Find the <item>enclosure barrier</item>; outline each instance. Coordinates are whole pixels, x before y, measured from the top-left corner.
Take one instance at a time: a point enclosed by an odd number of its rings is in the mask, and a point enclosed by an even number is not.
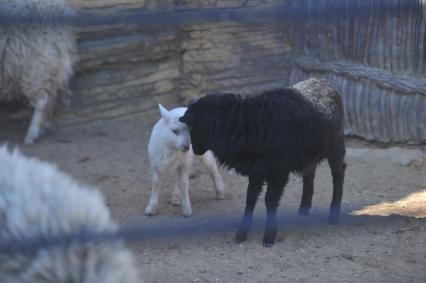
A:
[[[79,30],[79,46],[81,54],[80,73],[74,87],[76,98],[61,123],[68,124],[86,123],[98,119],[119,117],[154,109],[157,101],[141,102],[147,96],[137,96],[141,92],[156,93],[157,98],[176,96],[176,90],[182,99],[204,92],[223,90],[258,90],[293,83],[310,76],[326,77],[343,96],[347,133],[378,141],[389,142],[426,143],[426,46],[425,2],[417,0],[384,0],[364,1],[346,0],[334,1],[328,0],[288,1],[281,5],[262,7],[247,7],[204,9],[183,9],[155,12],[124,12],[112,15],[93,12],[80,12],[70,18],[57,15],[9,15],[0,9],[0,23],[3,27],[37,23],[51,25],[75,25]],[[129,240],[146,240],[172,234],[186,233],[190,234],[203,233],[212,229],[227,230],[238,223],[237,218],[222,218],[217,221],[192,226],[176,227],[140,227],[125,229],[113,234],[93,234],[88,231],[77,235],[39,239],[22,239],[15,242],[0,242],[0,252],[34,252],[45,246],[124,239]],[[240,51],[248,51],[245,55],[236,56],[230,49],[228,53],[216,53],[216,49],[207,43],[221,37],[213,32],[215,28],[225,32],[226,38],[218,40],[220,49],[229,42]],[[236,43],[227,33],[240,32],[257,36],[248,41],[238,37]],[[210,61],[201,61],[205,49],[217,56]],[[107,81],[120,82],[120,89],[101,84]],[[152,46],[165,43],[165,49],[153,50]],[[89,84],[92,79],[102,86],[97,88]],[[211,69],[198,66],[210,63],[215,66]],[[239,70],[245,75],[240,77],[231,77]],[[130,50],[136,50],[145,54],[134,53],[126,54]],[[117,62],[131,64],[122,67]],[[284,53],[274,47],[286,49]],[[155,62],[161,67],[150,66]],[[207,38],[200,34],[205,31]],[[177,102],[173,97],[169,102]]]
[[[29,14],[21,13],[16,15],[12,14],[0,6],[0,25],[5,26],[30,25],[69,25],[85,27],[92,26],[134,24],[155,26],[199,24],[211,22],[225,22],[229,21],[247,23],[281,22],[289,20],[326,19],[356,18],[360,16],[381,15],[390,15],[397,16],[421,8],[424,2],[423,0],[395,0],[391,1],[375,0],[345,0],[341,1],[323,0],[308,0],[296,1],[288,0],[286,1],[275,1],[276,3],[271,5],[255,6],[244,5],[231,7],[207,8],[189,8],[161,9],[161,5],[157,10],[139,10],[122,11],[113,13],[94,11],[83,11],[74,13],[70,15],[63,15],[52,9],[48,12],[44,11],[37,14]]]
[[[121,227],[118,232],[102,233],[85,230],[74,233],[62,235],[52,235],[49,237],[23,237],[19,239],[10,239],[4,240],[0,238],[0,254],[6,255],[11,254],[35,255],[39,250],[47,248],[66,247],[78,245],[94,245],[112,241],[124,241],[129,244],[134,244],[144,246],[157,240],[161,240],[174,241],[183,238],[191,238],[210,235],[216,233],[228,233],[231,240],[238,227],[241,218],[234,216],[217,216],[202,220],[197,220],[192,222],[187,219],[177,220],[173,224],[165,225],[158,224],[154,225],[144,225],[139,222],[132,221],[132,223],[122,223]],[[296,215],[278,215],[277,222],[279,228],[284,234],[286,230],[298,231],[302,232],[321,227],[331,227],[327,222],[328,217],[328,213],[313,213],[309,217],[305,217]],[[375,223],[375,225],[387,225],[398,220],[402,216],[392,215],[387,217],[362,215],[358,216],[342,214],[339,224],[339,229],[345,229],[349,226],[361,223]],[[264,216],[258,216],[253,218],[253,227],[252,231],[263,231],[265,221]],[[426,225],[416,223],[414,227],[423,227]]]

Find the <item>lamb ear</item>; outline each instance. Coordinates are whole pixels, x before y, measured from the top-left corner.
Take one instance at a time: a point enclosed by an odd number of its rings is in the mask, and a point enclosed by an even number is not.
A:
[[[188,103],[188,107],[194,104],[199,100],[197,99],[191,99]]]
[[[179,118],[179,120],[180,122],[188,125],[187,117],[185,116],[183,116]]]
[[[159,107],[159,109],[161,117],[167,122],[171,119],[170,118],[169,111],[160,104],[158,105]]]

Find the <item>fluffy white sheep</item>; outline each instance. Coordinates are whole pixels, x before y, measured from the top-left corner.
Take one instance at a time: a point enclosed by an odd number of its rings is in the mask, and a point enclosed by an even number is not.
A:
[[[69,80],[73,73],[73,64],[76,59],[76,53],[75,38],[71,26],[58,24],[48,25],[48,16],[70,16],[75,12],[62,0],[0,0],[0,7],[2,14],[11,17],[19,17],[23,22],[13,21],[13,24],[0,25],[0,101],[8,101],[26,97],[34,109],[33,115],[24,142],[33,143],[40,135],[45,128],[49,126],[48,121],[53,110],[58,90],[67,90]],[[31,22],[23,20],[32,16]]]
[[[56,167],[32,158],[27,158],[18,152],[9,153],[5,147],[0,147],[0,238],[1,242],[37,237],[47,238],[52,237],[62,237],[77,234],[82,231],[90,231],[94,233],[114,233],[118,228],[112,219],[100,193],[92,188],[79,184],[68,176],[58,171]],[[1,282],[12,283],[39,283],[44,282],[67,283],[71,282],[98,283],[135,283],[141,281],[131,253],[118,239],[104,242],[92,243],[75,242],[67,246],[63,245],[54,245],[43,247],[34,254],[6,253],[0,252],[0,274]]]

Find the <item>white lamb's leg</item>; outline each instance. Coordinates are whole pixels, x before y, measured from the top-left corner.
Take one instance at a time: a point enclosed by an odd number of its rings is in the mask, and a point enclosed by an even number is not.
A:
[[[225,187],[223,179],[219,171],[216,160],[212,153],[208,150],[201,158],[202,162],[207,169],[210,176],[214,184],[216,195],[216,199],[219,200],[224,198],[224,187]]]
[[[50,108],[52,103],[48,100],[51,99],[46,91],[42,91],[34,97],[30,99],[31,105],[33,106],[34,110],[32,117],[24,142],[26,144],[32,144],[40,136],[49,116]]]
[[[159,200],[159,194],[161,187],[161,181],[160,177],[159,172],[155,171],[153,173],[152,186],[152,190],[149,202],[145,210],[145,215],[150,216],[151,216],[157,213],[157,208]]]
[[[189,175],[190,167],[185,165],[182,165],[177,168],[177,178],[176,183],[178,188],[179,188],[182,198],[182,212],[184,217],[188,217],[192,216],[192,210],[189,195],[188,189],[189,185]]]
[[[181,195],[179,187],[177,182],[176,182],[173,193],[171,201],[171,204],[174,206],[179,206],[181,203]]]

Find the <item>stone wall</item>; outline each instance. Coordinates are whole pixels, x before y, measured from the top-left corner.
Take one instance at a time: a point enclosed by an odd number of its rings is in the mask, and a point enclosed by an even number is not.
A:
[[[198,22],[178,25],[174,23],[125,24],[81,27],[77,29],[80,60],[77,74],[72,83],[73,95],[68,106],[58,106],[57,125],[87,125],[107,119],[121,117],[142,117],[142,121],[151,122],[153,117],[157,117],[157,103],[162,103],[170,107],[182,104],[190,98],[209,92],[226,91],[251,92],[276,86],[285,86],[288,81],[291,52],[286,28],[267,25],[247,25],[230,21]],[[281,1],[157,1],[111,0],[77,1],[68,1],[81,13],[88,12],[101,14],[136,13],[154,11],[169,11],[225,7],[239,9],[273,4]]]
[[[148,29],[136,24],[116,24],[112,25],[90,25],[76,28],[78,41],[79,59],[76,76],[72,82],[73,95],[67,105],[59,105],[56,117],[57,124],[64,125],[83,125],[90,126],[106,119],[126,117],[130,118],[134,116],[150,122],[156,115],[157,103],[163,103],[167,105],[177,105],[179,101],[179,85],[181,58],[181,43],[179,30],[173,27],[153,28]],[[89,12],[95,14],[117,14],[124,10],[131,10],[146,9],[154,5],[148,1],[115,0],[99,1],[78,1],[70,0],[71,3],[79,13]]]
[[[215,23],[217,24],[194,25],[183,28],[183,39],[182,46],[183,54],[180,93],[182,98],[187,99],[207,92],[232,91],[240,93],[251,93],[270,88],[287,85],[290,68],[289,67],[291,60],[291,48],[289,44],[287,31],[273,26],[247,26],[236,23]]]

